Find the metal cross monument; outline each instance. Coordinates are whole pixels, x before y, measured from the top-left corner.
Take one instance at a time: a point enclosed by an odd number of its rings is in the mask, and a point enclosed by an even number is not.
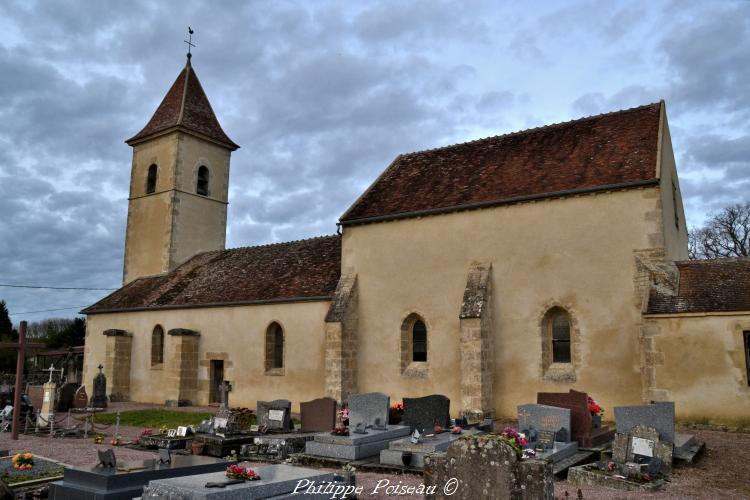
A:
[[[192,35],[194,34],[194,30],[189,26],[188,29],[189,35],[189,39],[184,41],[187,45],[188,43],[188,52],[187,56],[189,60],[191,57],[191,48],[196,46],[192,41]]]

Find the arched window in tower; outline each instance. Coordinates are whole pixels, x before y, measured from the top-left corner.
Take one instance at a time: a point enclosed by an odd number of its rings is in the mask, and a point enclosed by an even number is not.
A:
[[[571,347],[570,324],[570,319],[568,313],[564,310],[560,308],[556,308],[552,313],[548,322],[548,328],[550,328],[552,347],[552,363],[571,363]]]
[[[156,325],[152,331],[151,346],[151,365],[153,366],[162,364],[164,359],[164,330],[160,325]]]
[[[413,323],[412,330],[412,361],[417,362],[427,362],[427,330],[424,322],[418,319]]]
[[[146,190],[146,194],[150,194],[155,192],[156,188],[158,172],[158,168],[156,164],[151,164],[148,170],[147,177]]]
[[[200,166],[198,170],[197,185],[196,190],[197,194],[204,196],[208,196],[209,192],[209,169],[205,166]]]
[[[283,369],[284,363],[284,331],[280,324],[273,322],[267,329],[266,333],[265,350],[266,355],[265,364],[266,372],[274,372]]]

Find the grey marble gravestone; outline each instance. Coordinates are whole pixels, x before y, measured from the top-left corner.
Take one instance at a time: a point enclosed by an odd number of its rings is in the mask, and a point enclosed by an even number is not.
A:
[[[337,404],[335,399],[326,397],[300,403],[301,432],[323,432],[332,430],[336,424],[336,408]]]
[[[305,494],[305,487],[313,482],[318,485],[345,486],[337,481],[334,473],[283,464],[276,465],[263,465],[253,468],[260,477],[260,480],[242,482],[234,484],[226,484],[228,480],[224,472],[210,473],[177,478],[163,479],[151,481],[145,489],[142,496],[142,500],[170,499],[197,500],[231,500],[272,498],[276,499],[295,498],[327,499],[332,497],[330,493],[325,495]],[[225,484],[225,487],[206,487],[211,483]],[[297,493],[293,495],[296,487]],[[337,498],[343,498],[340,494]]]
[[[640,405],[616,407],[614,409],[616,424],[616,432],[621,434],[630,432],[636,426],[641,425],[655,428],[658,431],[660,440],[672,443],[675,443],[675,406],[674,402],[656,402],[648,405]]]
[[[269,429],[274,430],[279,430],[287,432],[293,430],[291,418],[291,402],[287,400],[275,400],[270,402],[262,401],[257,401],[256,408],[257,425],[261,426],[265,426]]]
[[[571,431],[571,409],[537,404],[518,405],[518,425],[520,432],[525,433],[529,441],[525,448],[536,450],[538,458],[546,459],[553,462],[557,462],[577,452],[577,443],[570,441]]]
[[[571,425],[571,413],[570,409],[538,404],[526,404],[517,406],[518,418],[518,427],[521,432],[532,430],[541,431],[551,431],[557,434],[556,438],[563,436],[562,429],[569,440]]]
[[[447,431],[450,424],[450,400],[443,395],[431,395],[418,398],[403,398],[404,412],[402,418],[402,425],[409,425],[412,431],[417,428],[431,434],[437,424]]]
[[[380,392],[373,392],[362,394],[350,395],[348,400],[349,406],[349,424],[350,428],[355,428],[357,424],[362,423],[367,427],[373,428],[387,426],[390,406],[390,397]]]
[[[186,456],[177,455],[172,457],[171,462],[167,464],[161,463],[155,459],[118,463],[116,468],[96,466],[90,467],[65,467],[62,480],[50,484],[49,499],[54,500],[93,499],[102,500],[114,500],[131,499],[140,495],[144,487],[150,480],[220,471],[225,476],[226,467],[238,463],[209,457],[192,455]]]

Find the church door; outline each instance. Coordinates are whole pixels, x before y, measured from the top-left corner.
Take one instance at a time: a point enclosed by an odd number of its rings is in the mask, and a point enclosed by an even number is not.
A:
[[[221,393],[219,389],[224,380],[224,360],[211,360],[211,371],[210,394],[210,403],[221,403]]]

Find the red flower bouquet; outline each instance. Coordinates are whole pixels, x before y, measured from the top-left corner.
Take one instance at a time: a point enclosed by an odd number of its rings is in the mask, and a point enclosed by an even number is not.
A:
[[[603,416],[605,410],[590,396],[588,396],[588,410],[592,416]]]
[[[247,468],[237,465],[232,465],[227,468],[226,474],[228,478],[233,479],[239,479],[251,481],[256,480],[260,480],[261,478],[253,469]]]

